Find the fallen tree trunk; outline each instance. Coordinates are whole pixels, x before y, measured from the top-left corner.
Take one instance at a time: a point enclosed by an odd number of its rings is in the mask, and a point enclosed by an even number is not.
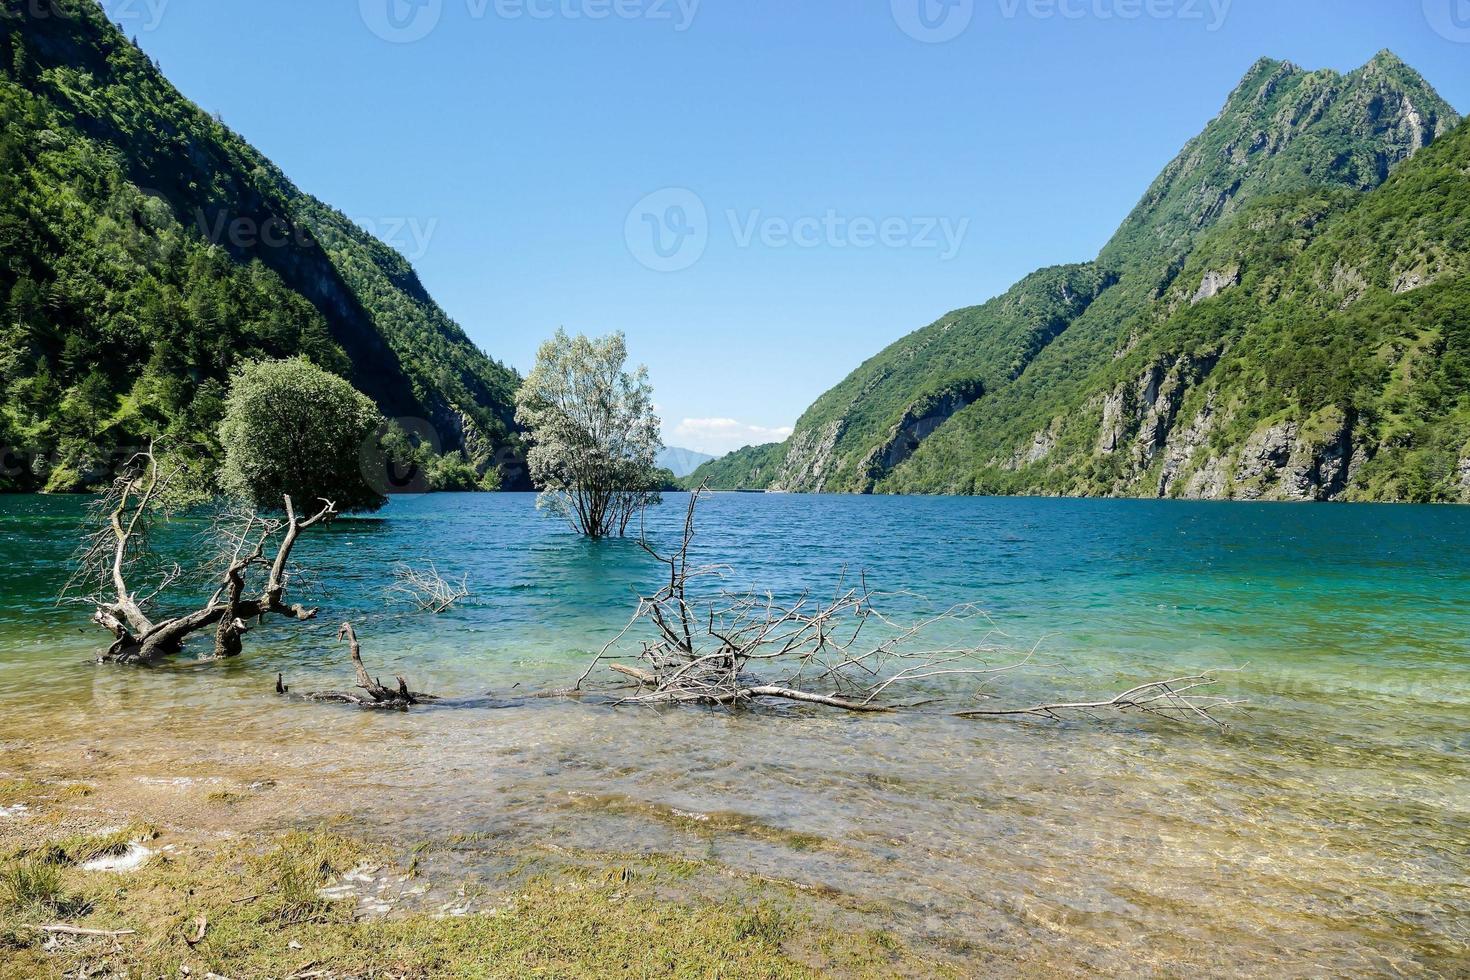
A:
[[[746,689],[742,694],[752,698],[769,697],[843,709],[848,711],[870,713],[886,713],[894,710],[888,705],[866,704],[826,695],[822,695],[773,685],[761,685]]]
[[[725,695],[703,695],[674,692],[668,692],[663,700],[690,703],[729,704],[761,698],[774,698],[843,709],[848,711],[872,713],[885,713],[894,710],[886,706],[861,703],[832,696],[817,694],[774,685],[757,685],[745,687]],[[645,687],[659,688],[658,678],[651,672],[615,662],[608,664],[609,669],[634,679]],[[658,696],[642,700],[661,700]]]

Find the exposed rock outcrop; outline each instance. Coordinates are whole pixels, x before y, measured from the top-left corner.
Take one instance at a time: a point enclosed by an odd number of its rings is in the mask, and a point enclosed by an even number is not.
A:
[[[1122,440],[1124,432],[1127,389],[1125,385],[1120,384],[1103,399],[1102,414],[1096,451],[1100,454],[1107,455],[1115,452]]]
[[[1063,419],[1058,418],[1045,428],[1035,433],[1029,444],[1020,448],[1004,463],[1003,468],[1013,472],[1027,466],[1041,462],[1047,458],[1055,448]]]
[[[1294,421],[1285,421],[1260,428],[1247,439],[1238,457],[1233,476],[1234,494],[1245,499],[1309,500],[1331,500],[1342,496],[1359,465],[1366,461],[1366,450],[1354,448],[1352,420],[1338,410],[1330,409],[1315,416],[1307,426]]]
[[[1368,282],[1358,270],[1339,264],[1334,266],[1328,289],[1340,298],[1339,308],[1346,309],[1358,301],[1368,289]]]
[[[1100,455],[1111,455],[1121,447],[1130,432],[1134,433],[1132,445],[1132,462],[1135,473],[1146,469],[1165,445],[1187,391],[1207,376],[1218,361],[1218,354],[1213,354],[1203,358],[1181,355],[1172,362],[1161,360],[1150,366],[1132,383],[1119,384],[1104,400],[1097,450]]]
[[[1164,497],[1169,495],[1177,478],[1206,444],[1216,422],[1215,393],[1211,390],[1204,405],[1190,423],[1172,433],[1167,442],[1158,485],[1158,496]],[[1214,467],[1202,467],[1186,487],[1183,496],[1211,496],[1223,492],[1225,483],[1222,468],[1216,464]],[[1207,468],[1212,471],[1204,477],[1199,477]]]
[[[1201,302],[1215,297],[1225,290],[1239,284],[1240,280],[1240,275],[1238,271],[1228,273],[1226,272],[1209,271],[1204,276],[1200,286],[1190,299],[1191,305],[1197,305]]]
[[[1393,289],[1394,294],[1403,294],[1430,284],[1434,281],[1434,276],[1422,270],[1402,273],[1395,282]]]
[[[816,429],[800,430],[791,437],[787,454],[779,476],[771,488],[822,493],[835,463],[835,449],[845,430],[845,421],[838,419]]]
[[[1292,455],[1292,446],[1298,434],[1296,423],[1281,423],[1258,430],[1247,439],[1240,452],[1233,475],[1237,495],[1246,499],[1258,499],[1266,496]]]
[[[865,489],[870,491],[878,479],[910,457],[918,448],[921,443],[958,412],[978,399],[984,393],[984,387],[979,381],[955,386],[944,392],[919,399],[907,409],[899,421],[894,425],[885,441],[873,449],[863,461],[862,469],[866,476]]]
[[[1209,457],[1190,476],[1180,496],[1186,499],[1201,500],[1218,500],[1226,497],[1229,483],[1227,462],[1223,457]]]

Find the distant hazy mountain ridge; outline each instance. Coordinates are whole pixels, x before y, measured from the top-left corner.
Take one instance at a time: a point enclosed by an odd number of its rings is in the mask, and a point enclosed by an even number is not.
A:
[[[667,447],[658,454],[656,462],[659,467],[667,469],[673,473],[675,477],[682,478],[691,474],[701,465],[714,459],[711,455],[676,447]]]
[[[1400,60],[1386,51],[1348,76],[1265,60],[1252,67],[1217,118],[1170,163],[1094,262],[1042,270],[983,306],[956,311],[877,354],[813,405],[784,444],[749,448],[703,468],[694,476],[724,487],[767,487],[801,491],[972,492],[1316,499],[1470,499],[1470,376],[1464,374],[1470,304],[1464,303],[1470,164],[1458,114]]]

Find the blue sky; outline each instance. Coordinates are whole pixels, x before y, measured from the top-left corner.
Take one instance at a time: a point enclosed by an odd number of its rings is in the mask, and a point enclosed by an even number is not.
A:
[[[254,143],[299,183],[411,256],[430,291],[486,351],[524,371],[555,327],[591,333],[624,330],[633,358],[650,366],[669,443],[717,453],[780,435],[815,397],[885,345],[952,309],[986,300],[1038,266],[1092,258],[1157,172],[1217,111],[1240,76],[1261,55],[1350,71],[1387,46],[1423,73],[1457,109],[1470,109],[1470,0],[413,0],[104,0],[103,4],[185,93]]]

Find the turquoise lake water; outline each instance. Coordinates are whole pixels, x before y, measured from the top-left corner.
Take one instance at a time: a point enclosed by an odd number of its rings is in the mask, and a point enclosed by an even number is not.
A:
[[[718,841],[720,859],[755,872],[815,881],[888,904],[913,932],[1006,950],[1037,946],[1090,970],[1161,960],[1243,972],[1459,972],[1470,953],[1470,509],[1129,501],[716,495],[701,505],[696,560],[730,565],[730,585],[790,594],[832,590],[845,567],[882,589],[908,590],[894,611],[913,616],[967,601],[986,609],[1010,651],[1038,650],[1034,664],[991,687],[1004,704],[1110,696],[1138,679],[1232,667],[1223,692],[1249,699],[1225,733],[1137,718],[965,722],[940,712],[871,720],[799,710],[747,712],[666,711],[516,700],[517,693],[568,684],[660,579],[660,567],[631,541],[582,542],[519,494],[398,498],[375,517],[345,519],[304,540],[297,553],[318,586],[316,623],[266,625],[248,636],[245,656],[229,663],[118,670],[88,663],[102,640],[82,607],[55,604],[84,504],[74,499],[0,496],[0,738],[59,763],[98,741],[156,778],[181,771],[205,780],[264,763],[331,787],[333,803],[424,834],[488,826],[510,838],[677,851],[695,845],[635,809],[588,804],[613,798],[657,811],[726,812],[843,843],[851,858],[790,853],[767,841]],[[446,696],[487,697],[469,707],[387,717],[276,698],[272,689],[278,671],[299,691],[349,684],[336,624],[354,622],[370,669]],[[432,563],[448,577],[467,576],[472,598],[433,618],[384,603],[394,565]],[[686,499],[674,496],[648,516],[651,540],[674,542]],[[162,540],[185,557],[200,549],[193,528]],[[956,626],[944,641],[976,641]]]

